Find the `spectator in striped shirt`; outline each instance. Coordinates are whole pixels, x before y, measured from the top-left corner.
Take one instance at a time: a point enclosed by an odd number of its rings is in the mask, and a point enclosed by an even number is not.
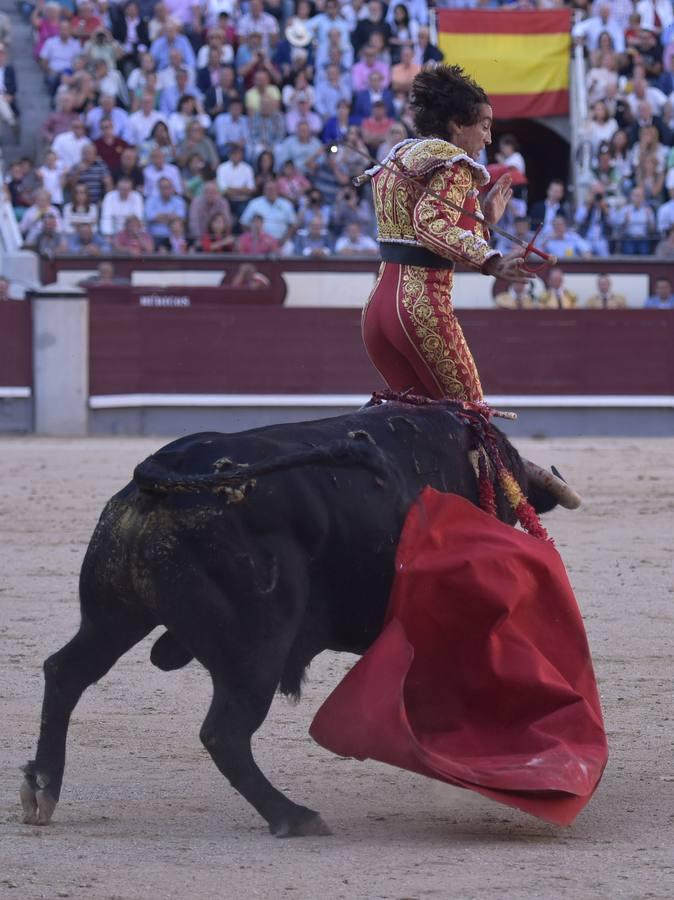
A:
[[[106,192],[112,189],[113,185],[109,169],[98,157],[96,148],[92,142],[83,145],[81,161],[69,171],[69,183],[72,189],[76,183],[83,184],[87,187],[90,199],[95,203],[99,203]]]

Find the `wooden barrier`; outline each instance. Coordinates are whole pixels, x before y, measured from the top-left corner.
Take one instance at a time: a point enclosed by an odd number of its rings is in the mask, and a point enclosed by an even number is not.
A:
[[[251,263],[271,280],[273,289],[284,291],[282,272],[348,273],[377,273],[380,261],[371,258],[351,259],[317,259],[293,257],[255,257],[224,254],[223,255],[189,254],[181,256],[169,255],[156,255],[144,257],[117,255],[95,258],[69,254],[56,254],[40,259],[41,283],[47,284],[58,280],[59,272],[76,271],[86,269],[93,270],[104,259],[113,263],[116,276],[130,279],[133,273],[139,270],[152,270],[168,272],[192,270],[222,273],[224,285],[230,283],[241,263]],[[558,266],[567,274],[645,274],[649,277],[651,292],[657,277],[673,277],[672,261],[653,257],[625,257],[620,256],[603,259],[561,259]],[[472,271],[460,264],[456,267],[458,272]],[[549,269],[540,273],[545,281]]]
[[[17,389],[29,389],[33,384],[32,365],[31,308],[29,303],[21,301],[0,302],[0,388]]]
[[[358,309],[286,308],[272,304],[256,291],[250,291],[241,302],[219,288],[146,289],[90,287],[90,389],[92,395],[119,394],[365,394],[383,385],[362,347]],[[459,317],[480,372],[485,390],[492,395],[674,395],[674,316],[666,312],[643,310],[597,311],[506,311],[462,310]]]
[[[299,393],[356,393],[382,386],[362,347],[359,313],[352,309],[288,309],[267,303],[257,290],[250,291],[245,304],[224,302],[222,289],[196,288],[152,292],[152,306],[141,302],[147,293],[135,288],[110,298],[109,288],[90,288],[90,387],[92,395],[138,393],[253,393],[272,394]]]

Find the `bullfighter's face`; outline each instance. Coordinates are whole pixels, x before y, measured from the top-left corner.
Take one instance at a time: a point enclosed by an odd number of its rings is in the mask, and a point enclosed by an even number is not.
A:
[[[491,130],[493,118],[493,112],[491,106],[487,104],[480,104],[477,121],[470,125],[459,125],[450,120],[449,131],[453,142],[467,153],[471,158],[475,159],[479,157],[486,145],[491,144]]]

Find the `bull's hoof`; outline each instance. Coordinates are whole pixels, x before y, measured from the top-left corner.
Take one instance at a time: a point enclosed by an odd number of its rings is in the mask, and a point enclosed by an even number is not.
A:
[[[284,822],[270,829],[274,835],[279,838],[301,837],[308,836],[329,836],[333,833],[319,814],[315,813],[309,817],[293,822]]]
[[[23,824],[44,826],[49,825],[57,804],[57,800],[47,788],[49,778],[41,773],[35,773],[30,763],[24,767],[25,777],[20,788],[20,797],[24,813]]]

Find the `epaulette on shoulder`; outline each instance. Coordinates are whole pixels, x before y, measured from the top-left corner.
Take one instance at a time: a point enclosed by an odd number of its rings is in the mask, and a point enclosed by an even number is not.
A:
[[[399,157],[403,167],[411,176],[423,177],[440,168],[462,163],[466,164],[473,172],[473,176],[481,186],[489,182],[490,176],[485,167],[475,161],[460,148],[447,141],[437,138],[423,138],[409,143]]]

